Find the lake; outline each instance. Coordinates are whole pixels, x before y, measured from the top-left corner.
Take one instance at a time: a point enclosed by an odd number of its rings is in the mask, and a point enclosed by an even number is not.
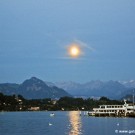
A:
[[[130,135],[135,135],[135,118],[126,118],[106,117],[100,117],[80,116],[80,112],[78,111],[58,111],[54,112],[55,116],[51,117],[50,116],[51,112],[0,112],[0,135],[113,135],[117,134]]]

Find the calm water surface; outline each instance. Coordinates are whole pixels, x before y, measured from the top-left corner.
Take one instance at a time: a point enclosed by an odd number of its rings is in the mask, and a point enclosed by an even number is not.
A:
[[[68,112],[55,112],[54,111],[55,115],[54,117],[50,117],[50,112],[1,112],[0,115],[0,135],[115,135],[119,134],[126,135],[135,135],[135,118],[121,118],[101,117],[95,117],[79,116],[79,112],[75,111],[70,111]]]

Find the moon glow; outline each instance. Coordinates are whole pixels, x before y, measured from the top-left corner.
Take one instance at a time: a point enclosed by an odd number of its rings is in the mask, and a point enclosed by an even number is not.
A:
[[[73,45],[69,46],[68,53],[70,57],[75,58],[79,57],[81,53],[80,47],[76,44],[71,44]]]

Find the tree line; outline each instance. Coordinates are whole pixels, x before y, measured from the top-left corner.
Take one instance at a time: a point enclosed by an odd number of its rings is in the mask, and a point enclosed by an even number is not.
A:
[[[116,105],[120,105],[125,103],[122,101],[116,100],[112,100],[106,97],[101,97],[101,98],[97,100],[92,98],[85,99],[81,98],[66,97],[62,97],[59,99],[55,100],[50,98],[42,99],[25,99],[23,96],[19,95],[5,95],[1,93],[0,94],[0,111],[54,111],[61,110],[65,111],[76,110],[81,110],[88,111],[93,109],[94,108],[98,107],[100,105],[104,105],[104,104],[108,105],[112,105],[112,104]]]

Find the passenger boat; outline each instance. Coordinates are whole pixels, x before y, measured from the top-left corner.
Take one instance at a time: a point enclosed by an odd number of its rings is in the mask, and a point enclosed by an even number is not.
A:
[[[124,105],[100,105],[99,108],[93,108],[93,111],[92,112],[88,112],[88,115],[93,116],[114,116],[123,117],[121,116],[128,117],[128,116],[131,117],[129,116],[133,117],[131,116],[135,117],[135,105],[133,104],[131,105],[126,103],[126,100],[123,101],[125,102]]]

